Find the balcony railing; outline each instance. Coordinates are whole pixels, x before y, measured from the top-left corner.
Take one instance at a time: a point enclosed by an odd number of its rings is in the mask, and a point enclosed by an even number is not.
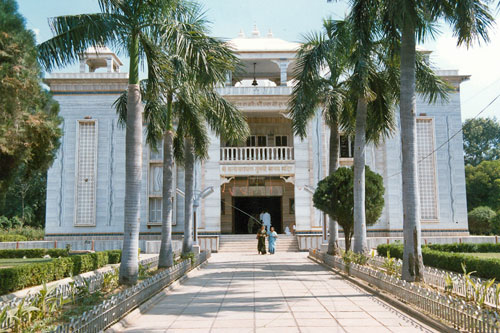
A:
[[[293,147],[225,147],[221,149],[221,161],[226,162],[235,162],[239,161],[254,162],[269,162],[276,161],[280,162],[293,161],[294,159],[294,151]]]

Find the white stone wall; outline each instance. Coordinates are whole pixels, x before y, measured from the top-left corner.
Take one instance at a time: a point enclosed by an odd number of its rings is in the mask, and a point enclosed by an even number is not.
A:
[[[80,95],[55,95],[55,99],[60,103],[60,116],[64,119],[61,145],[54,163],[48,172],[46,230],[46,234],[75,233],[110,233],[123,232],[123,210],[125,169],[124,164],[125,160],[124,155],[125,132],[117,124],[117,116],[111,105],[119,95],[94,95],[82,94]],[[96,227],[74,227],[75,192],[77,121],[89,116],[98,123],[97,160],[96,207]]]
[[[203,218],[203,229],[200,229],[199,232],[221,232],[221,183],[219,162],[220,160],[220,140],[213,131],[210,134],[210,142],[211,142],[208,153],[208,159],[204,162],[202,176],[203,176],[201,190],[211,186],[214,188],[214,192],[202,201],[200,208]]]

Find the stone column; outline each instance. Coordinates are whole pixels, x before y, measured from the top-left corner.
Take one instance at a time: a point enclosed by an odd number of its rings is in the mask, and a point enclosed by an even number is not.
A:
[[[273,62],[279,66],[280,70],[280,86],[286,86],[287,84],[287,71],[288,67],[291,62],[290,60],[284,59],[280,59],[278,60],[273,60]]]
[[[232,71],[227,71],[226,74],[226,78],[225,85],[226,87],[231,86],[232,86]]]
[[[114,72],[113,65],[113,58],[110,57],[106,59],[107,67],[107,72],[109,73]]]

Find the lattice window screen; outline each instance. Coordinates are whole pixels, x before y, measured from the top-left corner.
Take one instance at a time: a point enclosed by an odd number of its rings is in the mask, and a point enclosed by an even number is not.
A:
[[[149,198],[149,222],[154,223],[161,223],[162,221],[162,198]]]
[[[77,163],[75,209],[75,226],[96,226],[96,184],[97,150],[97,125],[96,121],[78,121]]]
[[[418,155],[418,167],[419,185],[421,212],[421,220],[438,220],[438,215],[436,173],[436,165],[434,149],[435,149],[434,140],[434,129],[432,119],[417,119],[417,133]]]
[[[159,162],[163,160],[163,143],[160,143],[156,152],[150,149],[150,160],[148,174],[149,179],[148,184],[148,224],[162,224],[162,211],[163,173],[163,164]],[[176,168],[174,165],[173,175],[174,189],[172,225],[176,225],[176,204],[175,200],[176,176]]]

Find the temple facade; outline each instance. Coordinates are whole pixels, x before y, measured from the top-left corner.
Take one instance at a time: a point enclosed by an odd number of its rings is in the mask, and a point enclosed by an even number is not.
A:
[[[263,214],[270,214],[270,223],[280,233],[295,233],[302,249],[321,243],[325,216],[313,207],[311,191],[328,172],[329,130],[322,118],[320,110],[307,127],[307,137],[303,140],[293,134],[287,110],[294,83],[292,75],[296,67],[296,53],[300,45],[275,38],[271,32],[262,35],[256,28],[247,36],[242,33],[228,42],[241,60],[242,66],[237,72],[228,73],[226,84],[217,91],[244,112],[252,134],[236,146],[226,142],[212,133],[208,160],[197,162],[195,170],[196,194],[205,193],[196,210],[196,232],[200,246],[218,250],[220,235],[253,233]],[[48,174],[47,195],[46,239],[73,239],[120,240],[123,234],[125,175],[125,129],[119,124],[113,103],[127,86],[128,74],[119,72],[122,62],[109,48],[89,49],[80,59],[80,73],[53,73],[45,80],[60,105],[60,115],[64,120],[62,128],[64,134],[57,157]],[[461,129],[460,83],[469,78],[453,70],[437,70],[438,74],[455,88],[447,101],[429,104],[419,98],[417,123],[422,234],[427,235],[468,235],[462,135],[452,136]],[[368,236],[401,236],[403,219],[402,205],[401,146],[399,131],[378,145],[368,145],[366,163],[384,178],[385,190],[385,208],[379,221],[368,229]],[[156,151],[145,145],[143,151],[143,182],[141,196],[141,242],[159,239],[161,231],[162,195],[162,147]],[[174,237],[182,237],[184,216],[184,174],[181,167],[176,167],[175,185],[178,190],[174,198]],[[341,136],[341,166],[353,165],[353,138]]]

